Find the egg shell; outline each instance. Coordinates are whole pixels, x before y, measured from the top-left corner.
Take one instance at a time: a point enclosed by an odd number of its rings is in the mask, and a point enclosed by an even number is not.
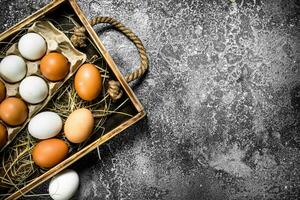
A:
[[[28,60],[37,60],[41,58],[46,52],[47,48],[46,42],[43,37],[36,33],[27,33],[21,37],[18,43],[18,49],[21,55]]]
[[[58,114],[53,112],[46,111],[38,114],[31,119],[28,125],[28,132],[34,137],[38,139],[47,139],[55,136],[61,131],[63,124],[63,122],[61,118]]]
[[[20,57],[16,55],[9,55],[5,57],[4,57],[1,62],[0,65],[0,75],[5,81],[10,83],[14,83],[18,82],[24,78],[27,72],[27,66],[24,60]]]
[[[6,127],[4,125],[0,123],[0,149],[7,143],[8,135]]]
[[[89,101],[94,100],[100,93],[102,89],[102,80],[101,75],[99,71],[94,64],[85,64],[80,67],[75,76],[74,85],[75,83],[75,89],[80,98],[84,100]]]
[[[30,77],[26,77],[20,84],[19,89],[20,96],[27,102],[31,104],[36,104],[41,102],[47,98],[48,94],[48,86],[44,79],[41,78],[37,76],[28,76]]]
[[[24,101],[21,100],[21,99],[14,97],[8,97],[10,98],[6,98],[0,105],[0,118],[7,124],[11,126],[15,126],[20,125],[24,123],[28,116],[28,108]]]
[[[91,111],[85,108],[81,108],[81,109],[76,110],[70,114],[65,123],[64,128],[64,133],[68,140],[73,143],[81,143],[88,139],[91,134],[93,130],[94,124],[94,119],[92,114]]]
[[[67,75],[69,71],[70,65],[67,58],[62,54],[57,52],[53,52],[49,53],[43,57],[40,64],[40,68],[41,72],[45,78],[51,81],[58,81],[64,79]]]
[[[62,140],[54,138],[50,139],[47,139],[42,141],[38,143],[34,147],[32,151],[32,157],[35,164],[42,168],[50,168],[56,165],[65,159],[67,155],[68,151],[68,145]]]
[[[49,188],[48,190],[50,195],[52,199],[57,200],[69,200],[76,192],[79,186],[79,176],[77,172],[73,170],[69,169],[67,169],[63,171],[54,176],[51,180],[49,184]]]
[[[1,80],[0,83],[0,103],[5,99],[6,95],[6,88],[3,82]]]

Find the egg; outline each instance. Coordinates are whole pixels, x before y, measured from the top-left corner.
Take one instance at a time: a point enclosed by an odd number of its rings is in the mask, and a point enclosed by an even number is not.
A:
[[[16,55],[10,55],[3,58],[0,64],[0,75],[5,81],[10,83],[14,83],[18,82],[24,78],[27,72],[27,67],[25,61],[20,57]]]
[[[5,145],[7,142],[8,135],[6,127],[2,124],[0,122],[0,150],[4,145],[5,147]]]
[[[20,84],[19,89],[20,96],[27,102],[31,104],[36,104],[41,102],[47,98],[48,94],[48,86],[44,79],[41,78],[37,76],[28,76],[30,77],[26,77]]]
[[[1,80],[0,83],[0,103],[5,99],[6,95],[6,88],[3,82]]]
[[[18,49],[20,53],[25,59],[30,60],[37,60],[41,58],[46,52],[47,48],[46,42],[43,37],[36,33],[27,33],[21,37],[18,43]]]
[[[7,124],[11,126],[16,126],[20,125],[24,123],[28,116],[28,109],[26,104],[25,103],[25,102],[18,98],[14,97],[8,97],[10,98],[6,98],[0,105],[0,118]]]
[[[47,139],[40,142],[35,145],[32,151],[32,158],[36,165],[42,168],[50,168],[56,165],[65,159],[67,155],[69,149],[67,144],[62,140],[54,138],[50,139]]]
[[[91,134],[93,130],[94,124],[94,119],[92,114],[91,111],[85,108],[81,108],[81,109],[76,110],[69,115],[65,123],[64,128],[64,133],[66,137],[70,142],[75,143],[81,143],[87,139],[88,139]]]
[[[79,186],[79,176],[77,172],[73,170],[69,169],[67,169],[63,171],[54,176],[51,180],[49,184],[49,194],[53,200],[69,200],[76,192]]]
[[[99,71],[94,64],[85,64],[80,67],[75,76],[74,85],[75,83],[75,89],[80,98],[84,100],[89,101],[94,100],[100,93],[102,89],[102,80],[101,75]]]
[[[69,71],[70,65],[67,58],[62,54],[57,52],[51,52],[42,58],[40,65],[40,70],[44,77],[51,81],[57,81],[61,80],[65,78]]]
[[[48,111],[46,111],[38,114],[31,119],[28,125],[28,132],[34,137],[38,139],[47,139],[55,136],[61,131],[63,124],[63,122],[60,116],[56,113]]]

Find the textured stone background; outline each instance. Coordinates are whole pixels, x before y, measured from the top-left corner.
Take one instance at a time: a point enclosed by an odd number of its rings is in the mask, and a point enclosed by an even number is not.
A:
[[[81,182],[80,190],[74,199],[184,199],[189,200],[222,199],[299,199],[300,193],[300,76],[300,25],[300,0],[239,0],[232,4],[229,0],[193,0],[188,1],[130,0],[78,0],[80,6],[88,16],[105,15],[114,17],[122,21],[142,39],[148,51],[151,63],[151,68],[145,79],[133,88],[148,113],[148,118],[105,145],[101,149],[101,161],[97,156],[97,152],[93,152],[80,161],[75,167],[80,174]],[[100,37],[123,72],[133,69],[138,63],[137,53],[133,45],[122,36],[114,31],[105,31]],[[46,4],[49,0],[18,0],[1,0],[0,25],[2,31]]]

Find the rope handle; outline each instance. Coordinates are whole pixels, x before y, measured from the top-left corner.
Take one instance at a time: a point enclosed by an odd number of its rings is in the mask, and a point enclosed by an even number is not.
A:
[[[145,48],[144,47],[141,40],[128,28],[126,27],[120,22],[113,18],[109,17],[96,17],[92,19],[88,22],[93,26],[97,24],[106,23],[107,23],[111,25],[117,30],[123,33],[127,38],[133,42],[137,49],[139,53],[140,59],[140,64],[139,68],[125,76],[125,79],[128,83],[144,75],[148,68],[148,63],[149,63]],[[75,47],[85,47],[86,45],[86,40],[87,38],[85,34],[86,31],[84,27],[76,27],[75,26],[73,35],[71,37],[71,41]],[[119,88],[121,87],[119,82],[118,81],[110,80],[108,83],[108,93],[111,97],[114,102],[120,98],[121,98],[123,91]]]

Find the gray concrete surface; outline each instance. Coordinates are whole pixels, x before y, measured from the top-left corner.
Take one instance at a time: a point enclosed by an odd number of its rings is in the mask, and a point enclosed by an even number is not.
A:
[[[74,165],[80,174],[81,186],[75,199],[122,199],[126,200],[163,199],[201,200],[212,199],[300,199],[300,156],[299,152],[300,134],[300,36],[300,0],[213,0],[162,1],[156,0],[141,1],[137,0],[78,0],[79,4],[89,18],[98,15],[103,15],[115,17],[134,30],[144,43],[150,57],[151,69],[143,81],[134,86],[134,90],[148,113],[148,118],[141,122],[101,148],[101,160],[98,159],[96,150]],[[132,70],[138,63],[137,53],[133,45],[122,36],[114,31],[105,31],[100,37],[123,72]],[[12,0],[1,0],[0,25],[2,31],[47,3],[47,0]]]

